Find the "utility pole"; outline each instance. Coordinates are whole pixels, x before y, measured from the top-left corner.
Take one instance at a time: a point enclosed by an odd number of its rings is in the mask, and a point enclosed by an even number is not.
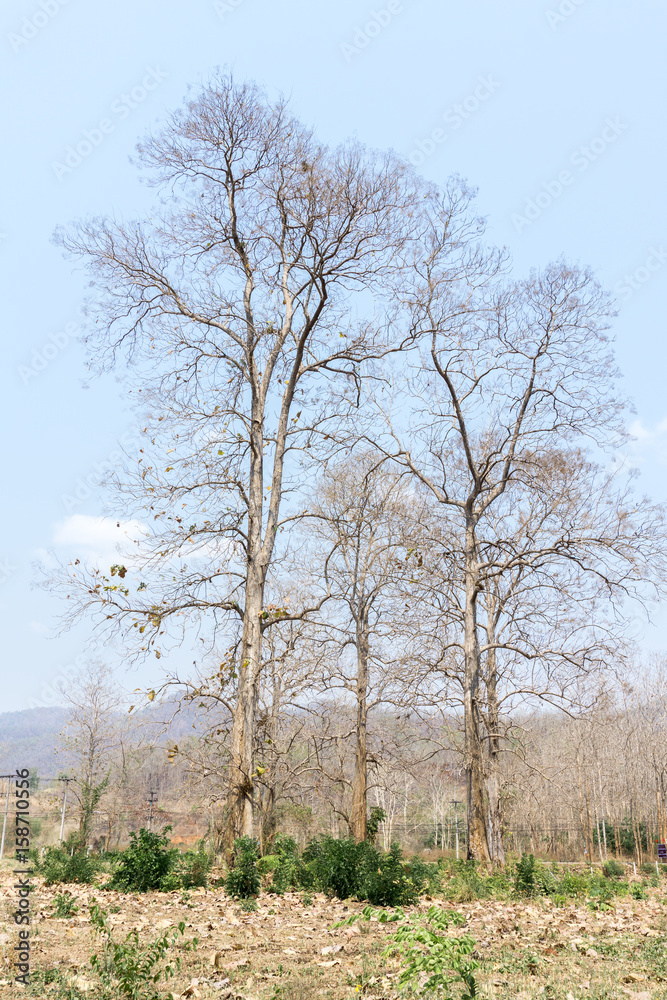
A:
[[[457,808],[460,803],[461,805],[461,800],[451,800],[451,804],[455,805],[454,806],[455,816],[455,830],[456,852],[456,859],[459,860],[459,836],[458,823]]]
[[[73,778],[62,777],[57,780],[65,782],[61,819],[59,841],[62,845],[63,839],[66,811],[66,806],[69,782],[73,781]]]
[[[153,807],[157,800],[157,790],[149,790],[149,810],[148,829],[150,832],[152,823],[153,811]]]
[[[5,807],[3,821],[2,835],[0,849],[0,859],[4,856],[4,852],[6,829],[10,796],[12,775],[1,775],[2,779],[7,779],[7,789]]]

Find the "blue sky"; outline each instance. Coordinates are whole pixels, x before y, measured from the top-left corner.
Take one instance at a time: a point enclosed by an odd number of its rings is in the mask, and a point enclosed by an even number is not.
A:
[[[0,14],[2,121],[0,272],[2,276],[4,388],[1,398],[5,485],[0,496],[4,532],[0,547],[0,610],[3,640],[1,711],[54,702],[53,683],[86,655],[89,632],[85,627],[52,639],[61,599],[34,588],[34,563],[44,552],[106,554],[110,546],[110,526],[97,520],[104,501],[93,480],[132,434],[132,417],[114,378],[88,382],[76,336],[84,282],[49,241],[55,227],[87,213],[136,215],[147,210],[152,193],[140,185],[128,158],[145,129],[220,65],[290,97],[294,110],[332,144],[352,135],[371,145],[396,149],[436,182],[458,172],[479,188],[478,209],[488,217],[490,239],[511,248],[519,273],[560,255],[591,266],[618,297],[617,356],[636,409],[631,459],[641,471],[641,488],[658,499],[667,499],[667,397],[663,388],[667,359],[663,303],[667,287],[667,202],[664,198],[666,6],[656,0],[505,0],[471,0],[466,5],[432,0],[325,3],[265,0],[136,0],[94,5],[80,0],[20,0],[3,4]],[[655,625],[643,629],[647,649],[667,646],[667,616],[658,609]],[[158,677],[154,661],[118,678],[131,687],[153,683]]]

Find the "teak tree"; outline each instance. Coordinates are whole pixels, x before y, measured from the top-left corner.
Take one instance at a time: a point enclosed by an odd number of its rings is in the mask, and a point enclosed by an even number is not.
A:
[[[368,730],[369,712],[386,702],[401,703],[399,688],[408,686],[401,664],[401,620],[405,615],[401,600],[400,580],[407,575],[403,560],[417,516],[414,506],[409,513],[409,500],[398,473],[371,453],[365,452],[329,467],[318,482],[317,498],[310,511],[315,520],[313,530],[325,550],[324,581],[331,598],[329,623],[335,646],[339,647],[338,670],[332,667],[327,682],[330,691],[340,687],[353,694],[355,719],[354,728],[355,756],[351,806],[348,818],[350,833],[357,841],[366,840],[368,809]],[[354,663],[347,664],[344,651],[349,645],[354,651]]]
[[[588,441],[601,448],[615,445],[623,436],[623,401],[614,394],[615,368],[606,336],[608,305],[605,296],[588,272],[557,263],[521,282],[509,283],[494,275],[474,288],[451,282],[434,235],[432,255],[419,269],[419,280],[412,304],[412,329],[420,334],[425,346],[405,406],[411,405],[411,416],[391,428],[392,441],[382,442],[384,452],[409,471],[441,512],[447,566],[458,574],[449,584],[457,592],[444,612],[451,625],[460,622],[461,675],[469,857],[488,860],[499,836],[492,830],[485,771],[484,664],[487,668],[488,693],[494,698],[496,636],[491,603],[487,608],[491,621],[479,617],[493,581],[516,570],[544,569],[543,586],[552,560],[559,560],[595,577],[613,598],[641,593],[643,583],[664,580],[664,523],[662,514],[628,494],[613,502],[564,506],[560,532],[533,545],[537,523],[520,524],[530,494],[541,491],[550,498],[549,475],[543,456],[560,452],[560,461],[579,460],[579,448]],[[514,523],[509,535],[495,533],[494,518],[512,504]],[[483,646],[479,630],[487,625],[490,640]],[[511,551],[522,527],[525,545]],[[524,643],[517,655],[534,656]],[[569,584],[578,585],[574,572]],[[614,494],[612,476],[607,483]]]
[[[410,169],[390,155],[375,155],[352,143],[330,151],[318,144],[310,131],[288,114],[283,101],[268,101],[256,88],[219,75],[138,149],[139,159],[165,197],[151,218],[131,225],[107,219],[85,222],[58,237],[69,254],[84,261],[95,285],[89,307],[92,365],[111,368],[124,354],[131,362],[128,372],[148,410],[144,418],[149,440],[132,483],[125,479],[131,509],[165,524],[164,530],[149,528],[142,542],[143,566],[163,567],[162,582],[140,594],[100,573],[88,588],[88,601],[116,622],[140,626],[147,651],[155,646],[169,619],[197,616],[237,616],[242,626],[229,764],[228,839],[253,833],[254,745],[263,631],[275,620],[265,606],[265,589],[284,512],[284,497],[298,470],[285,464],[336,426],[357,394],[360,363],[385,351],[393,331],[369,306],[391,296],[391,282],[419,229],[424,196]],[[174,585],[169,571],[185,552],[207,552],[213,564],[200,571],[179,566]]]

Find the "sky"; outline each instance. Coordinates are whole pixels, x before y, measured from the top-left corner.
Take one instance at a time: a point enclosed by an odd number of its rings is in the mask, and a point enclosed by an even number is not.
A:
[[[667,345],[662,304],[667,292],[667,204],[664,187],[667,6],[657,0],[467,0],[381,0],[377,3],[255,0],[116,0],[112,5],[70,0],[10,0],[0,8],[2,155],[0,162],[0,266],[4,384],[0,400],[4,478],[0,499],[3,534],[0,542],[1,712],[61,703],[56,686],[95,652],[89,626],[59,633],[62,597],[37,587],[39,562],[78,556],[112,558],[114,532],[97,479],[133,439],[133,416],[115,377],[89,378],[78,339],[85,280],[50,241],[55,228],[89,214],[148,215],[153,193],[141,184],[129,157],[144,132],[220,66],[289,98],[294,111],[332,145],[352,136],[373,147],[394,149],[436,183],[458,173],[478,189],[478,210],[487,217],[489,240],[510,248],[518,274],[561,256],[591,267],[617,298],[619,313],[613,328],[624,390],[635,402],[627,461],[639,468],[639,488],[659,500],[667,500]],[[118,649],[102,650],[124,687],[151,687],[161,676],[155,660],[128,670]],[[647,650],[667,648],[667,614],[659,607],[640,631]]]

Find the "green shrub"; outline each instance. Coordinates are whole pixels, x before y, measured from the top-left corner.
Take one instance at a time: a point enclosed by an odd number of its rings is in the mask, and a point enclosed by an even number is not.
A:
[[[625,867],[613,859],[610,859],[605,862],[602,869],[605,876],[610,879],[615,878],[621,878],[625,873]]]
[[[141,828],[138,834],[134,832],[130,833],[130,846],[119,854],[119,865],[105,888],[127,892],[142,892],[158,890],[171,891],[179,886],[180,881],[174,870],[177,862],[178,850],[168,848],[169,841],[167,835],[171,828],[167,826],[160,834]]]
[[[383,906],[407,905],[417,900],[418,892],[402,862],[402,853],[398,844],[393,844],[388,854],[380,852],[368,840],[358,843],[351,839],[337,839],[330,836],[324,836],[310,842],[303,854],[305,868],[312,878],[312,886],[301,883],[304,888],[315,887],[328,894],[343,899],[353,897]]]
[[[366,839],[375,844],[380,823],[386,819],[386,811],[380,807],[376,806],[371,809],[371,813],[367,820],[367,826]]]
[[[201,848],[197,851],[189,851],[180,856],[178,863],[178,878],[180,885],[175,887],[186,889],[197,887],[207,887],[208,875],[212,866],[213,858]]]
[[[427,863],[418,855],[414,855],[409,863],[408,870],[410,879],[416,890],[420,894],[426,892],[432,894],[439,891],[442,886],[442,877],[443,873],[441,867],[436,863]]]
[[[274,839],[274,845],[276,862],[273,868],[273,875],[270,891],[278,894],[282,894],[287,891],[301,887],[309,888],[313,881],[312,876],[299,854],[298,846],[293,838],[279,835]]]
[[[377,859],[368,854],[364,856],[363,873],[363,880],[357,895],[359,899],[367,899],[372,905],[392,907],[415,904],[419,898],[419,892],[404,869],[402,862],[402,852],[398,843],[393,843],[388,854],[379,853]]]
[[[236,839],[234,845],[234,865],[230,870],[225,880],[225,890],[233,898],[247,899],[258,894],[261,883],[261,878],[257,869],[258,853],[256,842],[247,836]]]
[[[263,876],[272,873],[279,864],[280,858],[278,854],[272,854],[270,855],[265,855],[260,858],[257,863],[257,868],[260,875]]]
[[[460,903],[478,899],[491,897],[497,883],[490,878],[479,876],[475,860],[463,860],[451,861],[446,866],[452,875],[443,893],[448,900]]]
[[[360,875],[358,868],[359,854],[366,849],[375,850],[368,842],[360,845],[351,839],[337,839],[327,835],[310,841],[303,853],[303,860],[312,878],[314,886],[329,895],[334,895],[343,900],[355,895],[359,887]]]
[[[44,877],[46,885],[65,883],[92,884],[99,865],[98,859],[94,857],[87,857],[85,852],[79,851],[72,854],[59,847],[51,846],[46,849],[44,856],[40,859],[35,855],[34,867],[36,872]]]
[[[524,852],[521,858],[516,862],[515,871],[514,889],[517,894],[523,896],[530,896],[535,895],[538,887],[536,883],[535,874],[535,867],[536,865],[534,855]]]

